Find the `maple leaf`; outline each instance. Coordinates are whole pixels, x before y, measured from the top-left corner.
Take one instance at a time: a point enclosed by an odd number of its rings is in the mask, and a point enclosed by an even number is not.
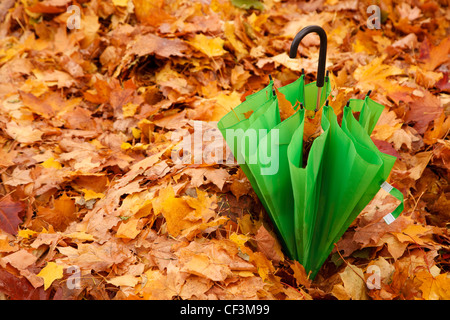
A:
[[[8,123],[5,132],[14,139],[21,143],[33,143],[41,140],[43,133],[42,131],[33,127],[33,125],[20,125],[13,121]]]
[[[422,290],[423,298],[427,300],[446,300],[450,299],[449,288],[450,290],[450,279],[447,273],[437,274],[439,275],[434,276],[428,272],[424,271],[421,271],[416,274],[418,280],[423,282],[420,286],[421,292]]]
[[[21,1],[3,0],[0,4],[0,114],[4,136],[0,136],[0,163],[3,197],[0,202],[0,291],[9,299],[312,299],[366,299],[448,299],[448,274],[444,267],[449,195],[444,181],[450,169],[450,149],[447,137],[450,127],[447,65],[450,42],[447,29],[449,17],[437,3],[381,3],[381,30],[357,27],[368,23],[365,10],[356,10],[356,1],[286,1],[226,0],[196,1],[142,0],[82,1],[82,5],[66,0]],[[236,164],[225,164],[214,157],[222,150],[223,160],[234,157],[221,138],[193,146],[202,156],[202,164],[175,164],[170,157],[181,145],[170,138],[175,130],[195,131],[194,121],[202,121],[202,135],[217,129],[216,122],[229,113],[248,95],[265,87],[269,72],[279,87],[297,80],[303,67],[307,83],[315,80],[320,41],[315,34],[302,39],[297,59],[288,58],[289,44],[301,28],[312,24],[321,26],[327,31],[329,52],[326,65],[334,91],[330,104],[340,121],[343,108],[349,98],[361,98],[370,89],[372,99],[386,106],[371,137],[380,151],[397,157],[390,179],[405,196],[405,213],[388,226],[381,219],[399,204],[394,198],[380,191],[338,242],[339,253],[346,257],[347,266],[335,267],[335,252],[312,282],[298,262],[286,260],[275,236],[266,225],[267,215],[245,175]],[[61,269],[75,264],[82,270],[81,288],[73,290],[62,284],[52,290],[56,279],[62,279]],[[320,131],[321,110],[314,118],[309,110],[305,119],[306,150]],[[380,268],[381,288],[367,291],[364,286],[369,270],[366,266]],[[277,97],[282,121],[292,115],[296,110],[278,92]],[[80,28],[68,30],[75,15],[67,7],[79,8]],[[254,111],[248,110],[242,115],[249,119]]]
[[[46,266],[37,274],[37,276],[43,278],[44,282],[44,290],[47,290],[55,280],[61,279],[63,277],[63,273],[64,267],[55,263],[56,262],[47,262]]]
[[[206,184],[211,183],[215,184],[221,191],[228,180],[230,176],[228,172],[224,169],[220,168],[211,168],[207,167],[205,168],[191,168],[185,169],[182,173],[187,175],[191,177],[191,184],[195,187],[199,187]]]
[[[44,300],[49,299],[50,291],[45,292],[43,288],[36,288],[24,277],[19,277],[9,272],[4,269],[0,269],[0,291],[6,294],[10,299],[15,300]]]
[[[356,86],[365,92],[378,88],[382,88],[389,92],[395,90],[396,85],[388,79],[388,77],[402,74],[403,70],[395,66],[382,63],[386,59],[386,55],[383,56],[374,59],[364,66],[359,66],[355,71],[353,75],[357,82]]]
[[[283,121],[293,115],[295,112],[294,106],[292,106],[290,102],[286,99],[285,95],[282,93],[276,88],[275,88],[278,101],[278,106],[279,108],[281,121]]]
[[[420,49],[420,59],[422,63],[423,68],[430,71],[434,71],[437,67],[448,60],[448,55],[450,51],[450,38],[448,37],[443,39],[438,46],[432,46],[427,36],[422,43]]]
[[[171,56],[184,56],[184,51],[187,51],[188,47],[186,43],[181,40],[177,39],[167,39],[159,37],[153,34],[147,34],[142,36],[139,36],[133,45],[128,52],[130,54],[134,54],[138,56],[143,56],[151,54],[155,54],[159,56],[167,58]]]
[[[258,251],[262,252],[265,256],[271,260],[276,263],[283,262],[284,260],[284,255],[282,252],[281,246],[275,237],[262,225],[258,230],[255,236],[255,240],[257,244]]]
[[[419,133],[423,134],[426,130],[431,121],[436,120],[440,116],[443,111],[439,99],[437,98],[428,91],[423,91],[423,96],[419,98],[414,100],[410,103],[410,107],[406,115],[405,120],[407,122],[414,122],[414,127]]]
[[[144,0],[132,0],[135,8],[135,13],[139,21],[152,26],[158,26],[163,23],[171,23],[176,19],[171,15],[169,14],[163,9],[165,0],[148,1]]]
[[[347,264],[346,268],[339,274],[343,282],[343,286],[338,285],[333,288],[334,294],[340,299],[366,300],[368,299],[366,291],[366,284],[364,280],[364,275],[363,270],[356,266],[355,265]]]
[[[195,48],[207,55],[209,57],[214,57],[221,56],[227,53],[227,51],[223,49],[224,40],[220,38],[210,38],[202,34],[197,34],[192,40],[187,43],[191,44]]]
[[[21,202],[14,202],[10,194],[0,199],[0,229],[12,235],[16,235],[18,231],[17,229],[19,225],[22,221],[19,216],[25,209],[25,205]]]
[[[64,231],[71,222],[77,218],[76,213],[75,201],[68,196],[64,193],[62,196],[54,200],[54,205],[51,209],[47,207],[39,207],[39,210],[37,214],[37,217],[50,224],[57,230]]]
[[[115,277],[105,281],[116,286],[126,286],[135,287],[139,281],[139,278],[134,276],[130,274],[126,274],[126,275]]]
[[[139,234],[141,230],[139,229],[138,228],[139,219],[138,219],[133,218],[129,219],[125,222],[123,222],[120,224],[116,234],[116,237],[127,239],[133,239]]]

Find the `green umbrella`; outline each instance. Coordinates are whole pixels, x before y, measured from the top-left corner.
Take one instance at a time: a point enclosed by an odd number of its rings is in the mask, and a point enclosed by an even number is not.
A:
[[[317,33],[321,41],[319,56],[319,65],[316,83],[305,84],[304,74],[296,81],[279,89],[292,105],[300,104],[295,113],[284,121],[280,119],[279,102],[274,92],[273,81],[262,90],[250,96],[241,104],[219,121],[218,126],[220,130],[273,222],[288,256],[301,262],[313,278],[332,250],[334,244],[342,235],[351,223],[382,187],[400,200],[401,204],[393,213],[384,218],[387,223],[392,222],[403,209],[403,195],[385,181],[395,161],[395,157],[381,153],[372,142],[370,135],[384,107],[367,97],[363,100],[352,98],[344,109],[342,124],[340,127],[332,108],[325,102],[331,91],[329,79],[325,74],[326,44],[327,40],[325,31],[317,26],[309,26],[300,31],[296,36],[291,46],[290,57],[295,58],[298,46],[303,37],[312,32]],[[313,141],[305,166],[303,166],[304,147],[303,136],[306,118],[306,110],[318,111],[323,103],[321,125],[323,132]],[[354,119],[353,112],[360,112],[359,120]]]
[[[245,101],[235,108],[218,122],[218,127],[252,186],[275,225],[284,247],[290,257],[296,257],[296,249],[292,210],[294,201],[293,191],[290,182],[290,174],[287,156],[287,147],[294,131],[299,125],[299,111],[281,123],[279,106],[272,79],[269,84],[263,89],[247,97]],[[317,103],[323,103],[331,91],[329,77],[324,77],[325,71],[324,65],[326,54],[326,33],[320,28],[325,36],[325,45],[321,42],[320,56],[324,66],[320,65],[321,81],[305,84],[305,76],[303,72],[299,79],[286,86],[280,88],[279,90],[291,104],[295,105],[297,101],[308,110],[318,110]],[[276,174],[270,174],[272,164],[269,160],[276,158]],[[314,28],[304,29],[303,36],[311,32],[316,32]],[[277,144],[278,148],[267,148],[272,144]],[[271,137],[278,132],[277,141]],[[325,95],[321,90],[325,85]],[[291,122],[294,126],[285,126]],[[259,142],[264,138],[264,144]],[[271,151],[277,153],[272,155]]]
[[[314,142],[309,153],[306,167],[302,167],[302,152],[297,151],[302,149],[303,139],[299,138],[303,131],[303,125],[299,126],[291,139],[288,149],[288,156],[295,202],[293,214],[297,244],[297,255],[295,256],[314,277],[332,250],[334,245],[348,228],[352,222],[382,187],[387,191],[401,201],[396,210],[384,218],[387,223],[391,223],[403,210],[403,194],[388,184],[386,180],[395,161],[395,157],[381,153],[369,137],[374,126],[367,124],[379,116],[380,112],[376,110],[379,105],[368,97],[363,100],[353,100],[345,107],[341,127],[332,108],[324,105],[321,124],[324,131]],[[362,108],[359,121],[353,116],[353,112],[362,104]],[[362,116],[363,112],[370,115],[366,118]],[[365,129],[366,124],[369,130]]]

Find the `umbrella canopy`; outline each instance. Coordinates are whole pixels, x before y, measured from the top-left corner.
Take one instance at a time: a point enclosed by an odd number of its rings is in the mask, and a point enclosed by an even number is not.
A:
[[[317,82],[306,84],[304,73],[297,81],[278,89],[288,101],[298,107],[291,116],[282,121],[280,115],[280,102],[275,93],[273,80],[262,90],[250,96],[241,104],[221,119],[217,125],[273,222],[288,256],[301,262],[313,278],[332,250],[334,244],[342,235],[351,223],[382,187],[400,200],[402,204],[384,220],[389,224],[402,210],[403,194],[385,182],[395,161],[395,157],[381,153],[370,139],[370,135],[384,107],[371,99],[367,95],[365,99],[351,99],[344,109],[341,127],[332,108],[325,102],[331,91],[329,78],[325,74],[326,32],[318,26],[309,26],[299,32],[291,45],[290,57],[295,58],[300,41],[307,34],[313,32],[319,34],[321,41]],[[313,142],[306,162],[304,158],[304,133],[308,110],[320,111],[322,132]],[[353,117],[353,112],[360,112],[358,121]]]
[[[363,100],[353,99],[344,109],[342,123],[340,127],[332,107],[324,106],[321,123],[324,132],[314,141],[309,154],[306,167],[302,167],[302,146],[303,142],[301,138],[304,126],[300,125],[293,135],[288,148],[288,154],[292,185],[294,192],[295,207],[293,213],[297,247],[297,253],[296,257],[314,277],[332,250],[334,245],[348,228],[352,222],[382,187],[400,201],[400,206],[384,220],[389,223],[398,216],[403,209],[403,195],[396,189],[389,185],[386,181],[396,158],[380,152],[370,138],[370,134],[376,121],[381,113],[378,109],[384,107],[367,97]],[[352,111],[358,110],[362,107],[360,115],[364,112],[368,116],[360,116],[359,120],[355,119]]]
[[[262,90],[248,96],[244,102],[239,105],[221,119],[218,123],[218,127],[228,144],[241,168],[249,180],[255,192],[274,223],[283,245],[290,257],[296,257],[296,243],[293,220],[293,209],[294,197],[290,179],[290,174],[287,153],[287,148],[293,133],[298,127],[301,114],[306,110],[317,110],[319,105],[324,103],[331,91],[329,77],[325,76],[326,38],[325,33],[321,27],[319,31],[325,38],[321,43],[320,54],[320,62],[318,73],[322,75],[322,80],[306,84],[304,72],[296,81],[278,89],[292,105],[297,105],[298,110],[288,119],[281,121],[279,101],[276,95],[273,80]],[[298,42],[307,34],[311,32],[317,32],[317,28],[312,26],[297,35]]]

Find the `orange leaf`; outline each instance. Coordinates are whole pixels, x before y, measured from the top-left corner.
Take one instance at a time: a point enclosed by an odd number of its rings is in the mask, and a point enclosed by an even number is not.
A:
[[[284,94],[280,92],[277,88],[275,88],[278,101],[278,103],[280,114],[281,121],[282,121],[288,118],[294,114],[295,112],[294,108],[291,104],[286,98]]]

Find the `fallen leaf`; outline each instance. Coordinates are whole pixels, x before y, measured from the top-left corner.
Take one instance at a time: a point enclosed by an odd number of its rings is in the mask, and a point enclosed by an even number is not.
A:
[[[446,300],[450,299],[449,291],[450,283],[450,279],[447,273],[439,274],[436,277],[426,271],[421,271],[416,274],[417,279],[422,282],[420,289],[422,292],[424,300]]]
[[[7,124],[5,132],[14,139],[21,143],[26,143],[30,144],[35,142],[40,141],[43,134],[43,132],[38,129],[36,129],[31,125],[21,125],[19,126],[16,122],[12,121]]]
[[[284,255],[282,251],[281,246],[274,236],[262,225],[258,230],[255,236],[255,240],[257,244],[258,250],[271,260],[276,263],[284,261]]]
[[[71,222],[75,221],[77,217],[76,210],[75,201],[68,196],[64,193],[62,196],[54,200],[53,208],[43,207],[38,207],[37,217],[50,224],[57,230],[64,231]]]
[[[138,227],[139,219],[131,218],[124,222],[121,222],[117,231],[116,236],[117,237],[127,239],[134,239],[141,231]]]
[[[135,42],[128,52],[130,54],[134,54],[138,56],[145,56],[151,54],[155,54],[159,56],[167,58],[171,56],[184,56],[184,51],[187,51],[188,47],[186,43],[181,40],[177,39],[170,39],[162,38],[150,33],[145,35],[139,36]]]
[[[353,265],[347,265],[343,272],[339,274],[343,282],[343,286],[345,291],[351,299],[356,300],[366,300],[368,299],[366,291],[366,284],[364,280],[364,275],[363,270]]]
[[[423,68],[430,71],[434,71],[437,67],[448,60],[448,54],[450,51],[450,38],[447,37],[442,40],[439,45],[435,46],[431,45],[429,39],[427,38],[422,42],[420,59],[423,64]]]
[[[294,106],[292,106],[290,102],[286,99],[284,94],[280,92],[277,88],[275,88],[278,101],[278,106],[280,111],[280,115],[281,121],[283,121],[293,115],[295,112]]]
[[[19,216],[25,209],[25,205],[21,202],[15,202],[10,195],[8,195],[3,197],[0,201],[0,229],[10,234],[15,235],[17,234],[18,230],[17,230],[19,225],[22,221]]]
[[[216,57],[221,56],[227,53],[227,51],[223,49],[224,40],[220,38],[211,38],[206,36],[202,34],[197,34],[192,40],[188,42],[192,46],[205,54],[209,57]]]
[[[107,282],[115,286],[125,286],[134,287],[140,282],[139,278],[130,274],[126,274],[126,275],[116,277],[106,280]]]
[[[43,278],[44,282],[44,290],[47,290],[55,280],[61,279],[63,277],[63,273],[64,267],[55,263],[56,262],[47,262],[46,266],[37,274],[37,276]]]

